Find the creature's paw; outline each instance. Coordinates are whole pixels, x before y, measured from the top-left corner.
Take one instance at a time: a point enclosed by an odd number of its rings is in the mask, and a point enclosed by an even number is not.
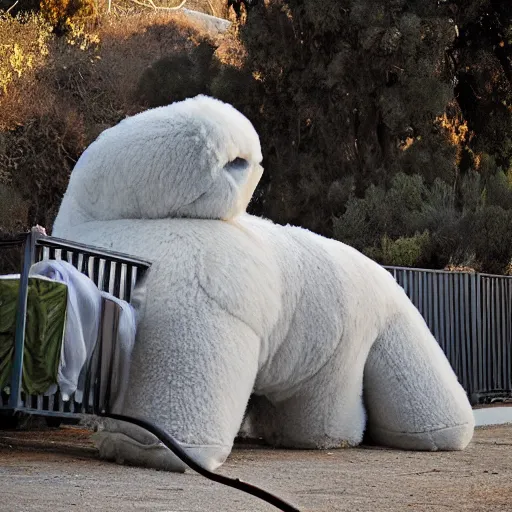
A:
[[[184,472],[187,466],[165,446],[157,440],[149,444],[142,443],[121,432],[113,432],[101,431],[93,434],[93,439],[102,459],[113,461],[119,464],[133,465],[174,472]],[[181,446],[193,460],[211,472],[223,464],[230,452],[231,447],[211,445],[191,445],[180,443]]]
[[[401,449],[409,450],[430,451],[459,451],[465,449],[471,440],[474,432],[474,421],[468,421],[467,423],[451,426],[442,426],[419,432],[399,432],[388,430],[381,428],[373,428],[371,432],[372,439],[384,445]]]
[[[116,462],[118,464],[125,464],[146,467],[160,470],[176,472],[184,472],[186,467],[183,462],[158,441],[152,444],[143,444],[122,433],[116,432],[103,432],[94,433],[93,439],[102,459]]]

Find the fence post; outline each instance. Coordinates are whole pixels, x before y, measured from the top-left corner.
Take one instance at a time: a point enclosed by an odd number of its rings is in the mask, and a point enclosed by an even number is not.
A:
[[[29,278],[29,272],[33,262],[34,254],[34,246],[33,242],[34,234],[31,232],[27,234],[24,244],[23,255],[23,262],[20,276],[19,285],[18,300],[15,323],[15,341],[9,401],[9,407],[15,409],[20,406],[23,368],[23,363],[26,321]]]

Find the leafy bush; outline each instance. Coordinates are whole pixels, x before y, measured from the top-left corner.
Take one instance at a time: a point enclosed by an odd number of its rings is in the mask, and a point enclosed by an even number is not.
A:
[[[438,268],[475,257],[474,264],[482,268],[503,269],[512,254],[512,247],[505,236],[501,252],[490,245],[487,253],[475,231],[474,216],[485,224],[488,233],[498,235],[497,226],[489,226],[493,205],[507,213],[512,207],[508,177],[512,162],[512,88],[510,84],[512,53],[512,11],[499,2],[484,0],[438,2],[391,0],[272,0],[251,15],[246,24],[224,41],[215,54],[221,70],[212,82],[211,92],[240,108],[250,117],[261,134],[267,171],[252,210],[282,223],[296,223],[346,242],[382,261],[415,263]],[[424,233],[429,232],[429,243],[419,243]]]
[[[402,266],[407,267],[414,267],[419,265],[424,261],[430,245],[430,236],[428,230],[422,233],[418,233],[411,237],[400,237],[394,241],[385,234],[382,239],[381,258],[382,263],[386,265]]]

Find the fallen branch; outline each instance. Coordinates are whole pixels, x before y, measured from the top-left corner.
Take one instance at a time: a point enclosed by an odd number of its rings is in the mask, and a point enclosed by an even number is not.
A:
[[[19,2],[19,0],[16,0],[14,4],[12,5],[6,10],[6,14],[8,14]]]
[[[153,1],[154,0],[148,0],[149,4],[141,2],[137,0],[129,0],[132,2],[138,5],[139,5],[157,10],[175,11],[180,9],[184,6],[187,1],[188,0],[182,0],[182,1],[179,5],[174,7],[156,6]]]
[[[209,6],[211,10],[214,17],[218,17],[217,16],[216,12],[210,0],[207,0]]]

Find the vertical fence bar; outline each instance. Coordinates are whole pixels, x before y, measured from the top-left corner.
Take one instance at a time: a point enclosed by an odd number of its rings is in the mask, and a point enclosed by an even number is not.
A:
[[[499,329],[498,355],[498,377],[497,375],[499,389],[504,390],[506,387],[504,362],[506,334],[506,320],[504,316],[505,308],[505,283],[502,279],[498,281],[499,287],[499,292],[498,301],[499,307],[497,312],[499,324]]]
[[[467,355],[466,346],[467,342],[466,333],[466,319],[467,315],[466,306],[466,297],[464,283],[467,277],[467,274],[459,274],[457,277],[460,285],[457,288],[457,293],[459,297],[459,330],[460,336],[459,341],[460,351],[459,355],[460,373],[464,388],[468,390],[470,386],[469,381],[469,377],[467,371]]]
[[[451,275],[447,275],[448,289],[449,313],[449,341],[448,345],[449,349],[448,353],[449,355],[449,359],[454,368],[455,372],[457,370],[455,362],[456,356],[455,348],[456,342],[455,325],[454,302],[453,284],[453,280]]]
[[[507,377],[507,389],[512,390],[512,280],[508,279],[506,280],[507,287],[507,291],[506,314],[505,316],[507,324],[507,333],[505,341],[507,350],[506,351],[506,358],[505,356],[504,361]]]
[[[435,280],[435,274],[430,273],[426,275],[428,287],[427,288],[427,298],[429,317],[429,326],[432,333],[434,333],[436,327],[434,317],[435,308],[437,301],[437,297],[433,292]]]
[[[446,312],[446,291],[445,285],[444,274],[439,274],[438,282],[439,284],[439,313],[440,325],[438,342],[442,343],[441,345],[446,353],[446,316],[445,312]]]
[[[478,311],[478,295],[477,282],[478,276],[473,273],[470,277],[470,297],[471,319],[471,364],[470,369],[472,377],[472,387],[469,393],[471,397],[479,388],[480,384],[479,362],[478,355],[478,351],[480,342],[478,334],[478,321],[477,317]]]
[[[23,252],[23,264],[19,281],[18,301],[15,322],[15,342],[10,387],[9,407],[14,408],[18,408],[21,401],[21,391],[24,353],[25,333],[29,281],[29,272],[34,258],[33,233],[29,233],[25,240]]]
[[[422,315],[425,317],[424,299],[423,292],[423,282],[422,275],[418,272],[412,271],[414,275],[416,283],[417,283],[418,297],[418,308]]]
[[[490,360],[491,369],[492,373],[491,388],[493,390],[497,389],[497,383],[496,379],[497,375],[497,358],[496,341],[497,337],[496,326],[496,283],[495,279],[491,278],[491,311],[490,309],[491,317],[491,326],[494,327],[491,331]]]
[[[438,291],[438,284],[439,280],[438,278],[438,274],[432,274],[432,284],[433,282],[432,290],[433,312],[433,324],[434,328],[433,332],[436,339],[439,340],[440,336],[439,316],[440,306],[440,301],[441,297]]]
[[[133,269],[134,267],[131,265],[126,265],[126,272],[124,284],[124,300],[130,302],[131,298],[132,287]]]
[[[489,307],[489,296],[488,289],[489,281],[486,277],[482,277],[482,282],[480,292],[481,292],[482,304],[481,318],[482,324],[482,359],[481,357],[482,365],[482,390],[489,388],[487,365],[487,348],[489,337],[487,330],[487,314]]]

